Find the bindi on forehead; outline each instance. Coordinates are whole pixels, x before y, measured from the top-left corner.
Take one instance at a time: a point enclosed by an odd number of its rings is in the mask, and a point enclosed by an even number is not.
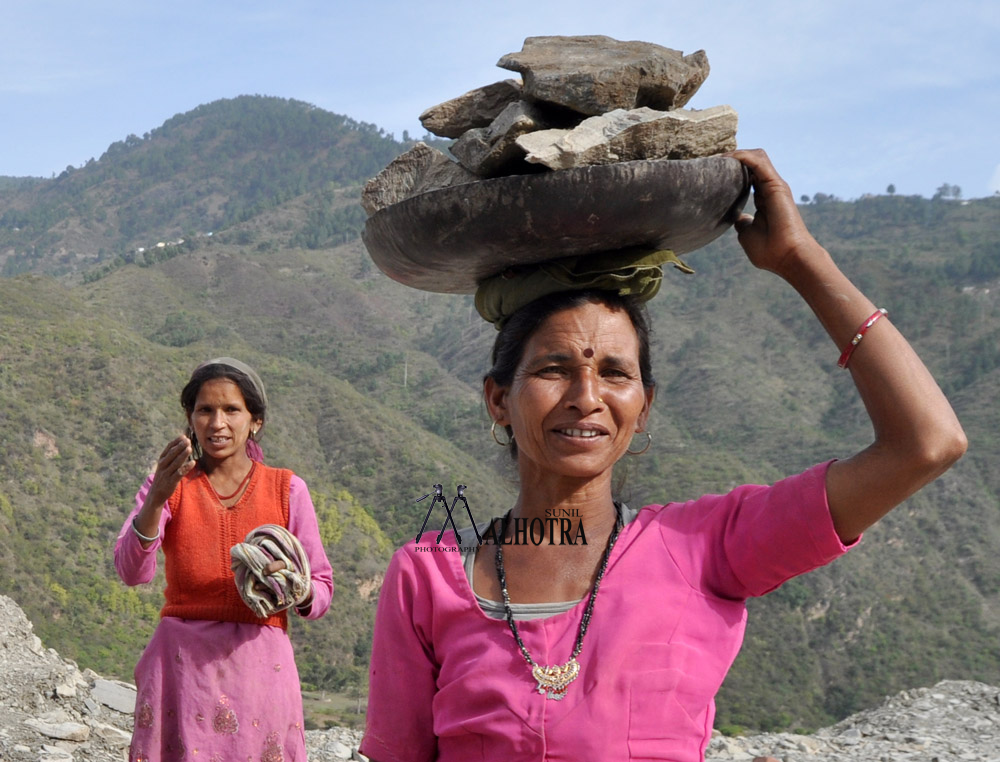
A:
[[[588,347],[583,350],[583,356],[587,358],[590,358],[594,356],[594,351],[592,348]]]

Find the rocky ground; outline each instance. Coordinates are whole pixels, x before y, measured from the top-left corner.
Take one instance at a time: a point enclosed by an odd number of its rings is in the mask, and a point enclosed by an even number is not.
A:
[[[54,650],[44,648],[20,608],[10,599],[0,594],[0,762],[121,762],[127,759],[135,692],[130,684],[105,679],[60,657]],[[734,738],[716,737],[708,749],[707,762],[748,761],[768,756],[786,762],[1000,762],[1000,688],[967,681],[944,681],[932,687],[906,691],[886,700],[880,707],[854,715],[813,735],[771,734]],[[306,732],[311,761],[318,762],[358,759],[359,732],[345,729]]]
[[[1000,762],[1000,688],[972,681],[943,681],[932,687],[905,691],[887,699],[877,708],[856,714],[831,727],[822,729],[813,735],[805,736],[784,733],[732,738],[716,737],[711,743],[706,756],[707,762],[750,761],[762,756],[774,757],[787,762]]]
[[[82,670],[52,649],[45,649],[21,609],[10,598],[0,595],[0,762],[122,762],[127,761],[135,699],[134,685],[105,679],[89,670]],[[328,762],[363,758],[356,754],[361,738],[361,732],[338,728],[324,731],[306,731],[310,760]]]

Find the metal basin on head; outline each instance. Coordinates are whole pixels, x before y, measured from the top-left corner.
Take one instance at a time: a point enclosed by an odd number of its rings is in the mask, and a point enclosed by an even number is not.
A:
[[[441,293],[474,293],[479,282],[512,266],[530,264],[574,255],[612,251],[637,246],[671,250],[680,255],[701,248],[722,234],[736,219],[747,200],[750,186],[745,168],[735,159],[720,156],[685,160],[643,160],[489,179],[426,192],[387,207],[368,218],[362,238],[375,264],[390,277],[410,287]]]

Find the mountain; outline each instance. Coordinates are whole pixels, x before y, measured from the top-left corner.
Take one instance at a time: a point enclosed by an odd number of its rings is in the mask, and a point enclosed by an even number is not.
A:
[[[338,588],[330,614],[317,622],[292,624],[303,682],[323,689],[361,688],[380,576],[393,549],[418,530],[431,485],[464,483],[476,520],[507,509],[517,489],[489,432],[479,389],[494,331],[473,312],[470,298],[413,292],[374,270],[357,236],[365,220],[358,203],[361,183],[406,147],[381,131],[295,101],[245,96],[199,107],[140,137],[114,144],[100,159],[53,179],[0,182],[0,429],[0,592],[18,600],[46,644],[100,673],[126,678],[155,624],[162,588],[126,589],[116,581],[109,552],[135,492],[163,445],[184,424],[177,396],[193,365],[219,353],[242,357],[260,370],[274,407],[263,444],[270,463],[292,468],[310,484]],[[1000,201],[879,197],[805,205],[802,212],[820,241],[913,342],[952,399],[970,437],[970,451],[958,466],[891,514],[847,557],[751,603],[747,643],[719,698],[719,726],[770,729],[823,726],[896,691],[954,678],[1000,684],[1000,515],[996,394],[1000,384]],[[669,273],[651,311],[658,396],[652,416],[651,452],[626,463],[623,496],[632,504],[681,500],[748,481],[769,482],[831,457],[846,457],[870,442],[871,430],[848,375],[836,368],[837,352],[797,295],[771,275],[753,270],[729,234],[688,259],[698,274]]]
[[[283,99],[245,96],[211,103],[174,117],[141,138],[133,135],[112,144],[102,156],[78,169],[69,168],[52,181],[24,182],[18,187],[0,189],[0,267],[5,276],[32,270],[65,275],[118,256],[129,257],[136,249],[214,231],[249,219],[292,198],[356,185],[376,173],[399,152],[399,144],[375,127],[298,102]],[[365,215],[355,205],[345,223],[355,236],[363,224]]]

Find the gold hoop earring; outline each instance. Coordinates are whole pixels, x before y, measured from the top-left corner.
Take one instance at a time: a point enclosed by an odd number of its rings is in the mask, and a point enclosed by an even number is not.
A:
[[[491,434],[495,442],[499,445],[503,447],[509,447],[513,439],[511,435],[507,442],[502,442],[498,437],[496,433],[497,421],[493,421],[491,428]]]
[[[644,448],[636,452],[630,449],[626,449],[626,453],[630,455],[640,455],[645,453],[650,448],[652,439],[651,435],[648,431],[646,432],[636,432],[639,433],[645,433],[647,437],[647,442]]]

